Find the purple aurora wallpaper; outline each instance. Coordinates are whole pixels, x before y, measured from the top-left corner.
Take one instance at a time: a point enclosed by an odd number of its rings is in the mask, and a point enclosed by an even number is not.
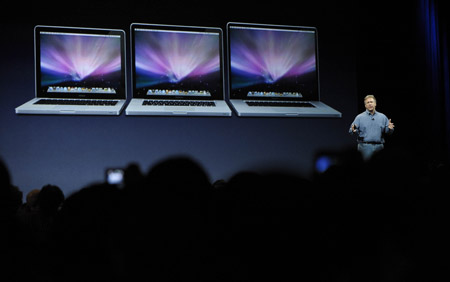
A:
[[[248,29],[236,28],[231,30],[230,37],[231,81],[231,87],[234,92],[241,89],[248,90],[262,90],[273,86],[279,89],[297,89],[303,85],[316,83],[315,76],[310,76],[316,72],[315,32],[303,32],[266,29],[260,29],[250,28]]]
[[[220,75],[221,75],[220,68],[221,64],[220,57],[220,41],[219,34],[211,33],[183,32],[179,32],[148,30],[137,30],[135,34],[135,58],[136,88],[141,89],[156,88],[160,87],[173,89],[210,90],[214,89],[221,82]]]
[[[109,82],[120,79],[121,63],[121,45],[119,36],[105,35],[95,36],[86,34],[72,35],[61,33],[43,33],[40,35],[41,79],[41,86],[60,85],[70,84],[71,85],[94,84],[90,86],[103,86],[106,80]]]

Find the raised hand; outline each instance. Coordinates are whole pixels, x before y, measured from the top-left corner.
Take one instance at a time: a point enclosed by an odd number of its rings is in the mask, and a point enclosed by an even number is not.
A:
[[[388,127],[390,130],[394,129],[395,125],[394,127],[394,123],[391,122],[391,119],[389,119],[389,122]]]

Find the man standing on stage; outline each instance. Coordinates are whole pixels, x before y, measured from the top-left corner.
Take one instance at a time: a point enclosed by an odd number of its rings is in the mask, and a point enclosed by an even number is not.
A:
[[[361,153],[364,160],[369,160],[375,152],[381,151],[384,147],[384,136],[385,134],[389,135],[393,133],[394,129],[394,124],[383,114],[375,110],[376,106],[376,98],[372,95],[367,95],[364,99],[364,103],[366,111],[358,115],[353,122],[348,132],[353,135],[357,135],[358,147],[358,151]]]

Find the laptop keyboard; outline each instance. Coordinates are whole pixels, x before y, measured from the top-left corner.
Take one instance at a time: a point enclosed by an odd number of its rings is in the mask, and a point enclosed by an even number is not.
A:
[[[142,104],[142,105],[147,106],[192,106],[211,107],[215,107],[216,105],[214,102],[210,101],[176,101],[156,100],[144,100]]]
[[[35,104],[46,105],[72,105],[91,106],[115,106],[118,102],[119,101],[111,100],[93,100],[63,99],[40,99],[40,100],[35,103]]]
[[[312,104],[308,102],[292,102],[276,101],[278,102],[272,101],[269,102],[265,101],[246,101],[247,105],[250,106],[258,106],[277,107],[303,107],[312,108],[316,107]]]

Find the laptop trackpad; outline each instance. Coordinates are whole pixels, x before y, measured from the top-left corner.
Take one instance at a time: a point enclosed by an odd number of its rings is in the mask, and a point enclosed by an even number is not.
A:
[[[168,106],[163,108],[165,109],[163,110],[177,113],[182,113],[191,112],[195,111],[195,108],[193,107],[174,106],[173,106]]]
[[[282,113],[288,115],[297,115],[300,113],[297,111],[293,111],[288,108],[289,107],[284,108],[272,107],[271,110],[278,113]]]

